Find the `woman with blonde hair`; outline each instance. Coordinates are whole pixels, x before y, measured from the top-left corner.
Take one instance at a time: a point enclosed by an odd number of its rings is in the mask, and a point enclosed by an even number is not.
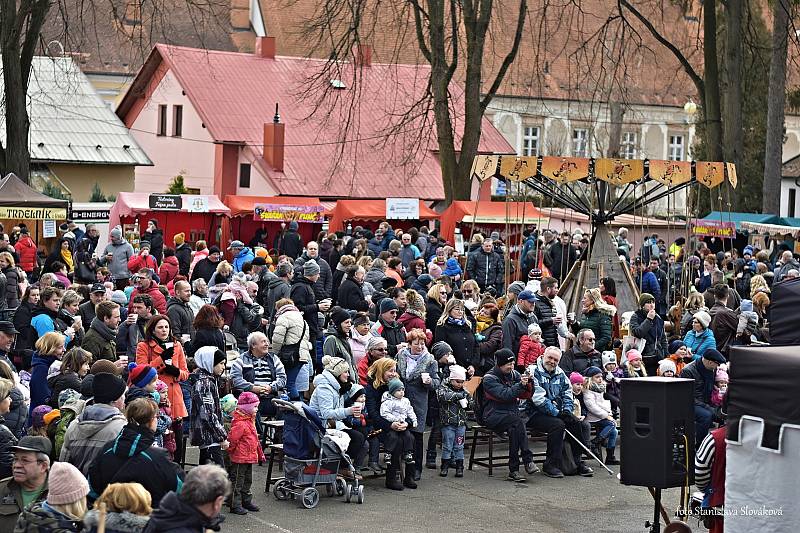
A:
[[[78,533],[83,531],[83,519],[87,512],[87,506],[86,497],[89,492],[89,486],[87,480],[79,470],[71,464],[66,462],[56,462],[51,465],[48,477],[48,491],[46,500],[32,505],[24,509],[20,515],[14,531],[20,533],[31,531],[57,531],[61,533],[73,532]]]
[[[33,353],[30,384],[30,399],[29,414],[38,406],[47,404],[51,396],[51,390],[47,380],[49,369],[54,362],[61,360],[65,352],[65,336],[55,331],[46,333],[37,340],[35,345],[36,351]]]
[[[613,317],[616,313],[616,307],[605,302],[599,288],[593,288],[585,291],[581,301],[582,305],[582,316],[580,321],[574,324],[573,329],[575,332],[588,328],[594,332],[596,339],[595,349],[601,352],[611,349],[613,332]]]
[[[689,294],[683,305],[683,316],[681,320],[680,334],[680,338],[683,338],[692,328],[692,322],[694,318],[694,314],[701,310],[706,310],[704,296],[700,293],[696,291],[689,292]]]
[[[765,278],[761,274],[757,274],[752,277],[750,281],[750,300],[754,299],[755,295],[760,292],[764,292],[768,294],[771,292],[767,282]]]
[[[150,517],[149,516],[152,511],[150,493],[139,483],[111,483],[94,503],[93,509],[88,511],[84,519],[85,533],[97,533],[101,522],[105,525],[105,533],[138,533],[143,530]],[[100,510],[105,505],[106,515],[103,521],[100,516]]]

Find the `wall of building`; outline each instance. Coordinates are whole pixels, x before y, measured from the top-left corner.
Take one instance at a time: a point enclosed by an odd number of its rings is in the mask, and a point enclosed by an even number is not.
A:
[[[800,217],[800,184],[800,179],[796,180],[793,178],[783,178],[781,181],[781,193],[780,216],[785,217]],[[791,190],[794,190],[794,210],[791,209]]]
[[[251,196],[274,196],[280,194],[271,184],[267,177],[262,174],[258,165],[255,163],[259,156],[251,147],[245,146],[240,149],[239,154],[239,178],[237,182],[237,194]],[[241,175],[242,169],[242,165],[249,165],[250,169],[250,187],[242,187]]]
[[[131,127],[131,133],[153,162],[155,166],[147,167],[137,167],[135,192],[162,192],[166,190],[170,181],[178,174],[183,175],[186,188],[197,189],[200,194],[213,194],[214,184],[214,148],[213,139],[187,97],[183,94],[180,86],[172,72],[167,72]],[[182,106],[182,132],[180,137],[173,136],[174,117],[174,108],[178,105]],[[159,105],[167,105],[167,114],[166,135],[157,135],[159,124]]]
[[[76,202],[88,202],[91,196],[94,185],[99,184],[101,190],[106,196],[115,195],[121,191],[128,192],[134,190],[135,167],[128,165],[100,165],[78,164],[48,164],[49,168],[64,184],[72,192],[72,200]]]
[[[109,107],[110,109],[115,110],[133,81],[133,76],[122,74],[112,74],[84,72],[87,77],[99,95]]]

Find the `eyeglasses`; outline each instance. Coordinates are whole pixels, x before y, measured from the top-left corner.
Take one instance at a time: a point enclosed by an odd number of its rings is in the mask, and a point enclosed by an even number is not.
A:
[[[373,351],[380,352],[388,352],[388,349],[386,348],[373,348]]]
[[[463,291],[462,289],[463,294],[472,294],[473,292],[473,290],[464,289]]]

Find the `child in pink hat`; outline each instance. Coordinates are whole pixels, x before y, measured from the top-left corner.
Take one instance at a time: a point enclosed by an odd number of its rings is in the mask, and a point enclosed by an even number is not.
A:
[[[251,392],[244,392],[239,395],[237,407],[234,412],[229,437],[229,446],[227,450],[230,459],[229,476],[233,486],[233,493],[231,499],[231,513],[241,515],[261,510],[252,501],[253,496],[251,490],[253,464],[266,461],[258,436],[255,425],[255,421],[260,401],[257,395]]]

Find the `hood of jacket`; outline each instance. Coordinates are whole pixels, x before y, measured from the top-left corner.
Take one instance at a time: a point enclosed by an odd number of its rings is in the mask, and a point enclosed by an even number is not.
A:
[[[288,281],[282,278],[275,276],[274,279],[270,279],[268,285],[268,289],[272,290],[283,284],[289,285]]]
[[[564,371],[561,367],[557,365],[554,372],[552,374],[547,371],[544,366],[544,357],[539,357],[536,362],[537,369],[541,372],[549,375],[555,377],[561,374],[566,375]]]
[[[196,350],[194,357],[197,366],[212,375],[213,373],[214,361],[213,363],[214,354],[219,348],[212,346],[203,346]]]
[[[190,310],[189,305],[188,307],[188,302],[185,302],[177,297],[178,296],[170,296],[167,300],[167,310],[171,307],[176,305],[185,307]]]
[[[112,454],[125,459],[134,457],[144,451],[148,450],[153,444],[155,440],[154,433],[148,428],[129,423],[121,431],[114,441]]]
[[[33,307],[31,313],[32,318],[40,315],[45,314],[49,316],[54,319],[57,319],[58,313],[40,305],[36,305],[38,306]]]
[[[249,247],[245,247],[239,251],[240,252],[236,254],[235,258],[242,258],[246,257],[250,255],[254,255],[252,251]]]
[[[204,515],[192,505],[184,501],[174,492],[169,492],[162,499],[158,507],[151,515],[151,531],[165,531],[174,529],[185,530],[200,530],[211,529],[218,532],[221,522],[225,519],[220,516],[210,519]]]
[[[139,533],[143,530],[149,519],[149,515],[144,516],[140,515],[136,515],[127,511],[121,512],[108,512],[106,515],[105,526],[107,531],[112,531],[122,533]],[[99,523],[99,511],[92,509],[84,517],[83,522],[87,530],[96,530]]]
[[[171,265],[176,266],[180,265],[177,257],[173,255],[173,256],[164,257],[162,263],[170,264]]]

